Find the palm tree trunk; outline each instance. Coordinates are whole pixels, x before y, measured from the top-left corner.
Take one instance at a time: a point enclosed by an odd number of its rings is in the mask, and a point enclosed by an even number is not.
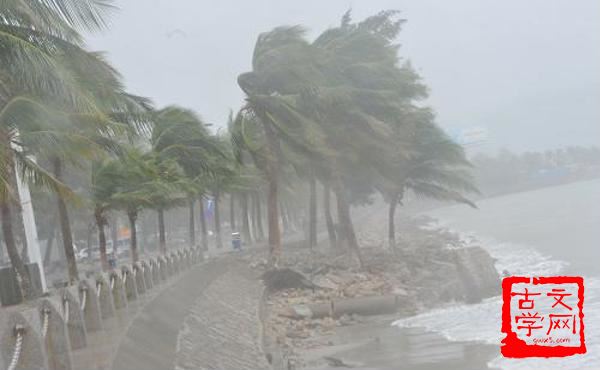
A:
[[[282,252],[281,233],[279,225],[278,204],[278,183],[279,159],[280,149],[277,134],[273,131],[272,122],[269,116],[263,111],[255,110],[262,124],[265,134],[267,151],[266,156],[268,159],[266,166],[266,177],[268,189],[267,192],[267,208],[268,230],[269,258],[269,265],[274,268],[278,268]]]
[[[348,248],[355,254],[359,262],[360,268],[364,268],[364,262],[359,248],[351,218],[349,205],[341,179],[338,175],[334,177],[333,186],[337,201],[337,209],[338,217],[343,238],[347,243]]]
[[[200,229],[201,233],[202,245],[203,250],[208,250],[208,243],[207,230],[206,219],[205,214],[204,201],[203,197],[200,197],[199,201],[200,205]]]
[[[118,241],[118,236],[119,220],[117,215],[114,215],[111,230],[111,237],[113,245],[113,249],[112,251],[115,256],[117,255],[118,249],[118,245],[117,247]]]
[[[388,226],[388,241],[390,249],[395,253],[396,251],[395,226],[395,215],[396,209],[398,202],[398,193],[393,193],[391,197],[389,205]]]
[[[329,240],[330,248],[337,250],[339,249],[335,227],[335,226],[331,212],[331,206],[330,197],[331,193],[329,185],[325,183],[323,194],[323,207],[326,224]]]
[[[250,200],[251,208],[250,212],[252,232],[256,241],[263,240],[264,238],[264,233],[261,238],[259,227],[260,222],[258,214],[258,204],[259,200],[257,194],[252,194]]]
[[[236,231],[236,227],[235,210],[235,198],[233,193],[231,193],[230,196],[230,202],[229,206],[230,216],[230,221],[231,231],[234,232]]]
[[[100,254],[101,266],[103,271],[107,271],[109,268],[107,253],[106,247],[106,243],[105,226],[107,222],[102,210],[98,206],[95,210],[94,214],[98,230],[99,250]],[[90,252],[91,257],[91,249]]]
[[[166,246],[165,224],[164,221],[164,211],[162,208],[158,208],[160,209],[157,209],[158,218],[159,240],[159,249],[162,254],[166,254],[167,251]]]
[[[72,283],[79,279],[78,272],[74,250],[69,216],[66,204],[61,194],[57,193],[56,197],[58,205],[59,223],[60,221],[61,232],[66,259],[68,268],[69,280]],[[54,175],[58,181],[62,181],[62,161],[58,158],[53,158]]]
[[[29,298],[33,294],[31,280],[23,260],[19,254],[13,230],[13,221],[9,191],[6,187],[9,183],[13,183],[16,178],[14,172],[15,167],[9,134],[6,130],[0,127],[0,149],[5,153],[2,153],[2,161],[0,161],[0,172],[6,181],[0,194],[0,211],[3,235],[8,255],[12,266],[17,273],[20,279],[20,287],[22,295],[25,299]]]
[[[48,266],[51,260],[52,248],[53,250],[56,233],[56,227],[55,222],[52,222],[52,224],[50,230],[50,234],[47,239],[46,244],[46,250],[44,255],[43,264],[45,267]]]
[[[256,207],[255,211],[256,213],[256,229],[255,238],[259,240],[264,240],[265,237],[262,220],[262,215],[261,200],[260,195],[258,192],[253,195]]]
[[[219,204],[219,194],[217,190],[213,195],[214,195],[214,211],[215,235],[216,247],[218,248],[222,248],[223,246],[222,242],[221,227],[220,219]]]
[[[269,174],[268,185],[267,210],[269,235],[268,234],[269,252],[269,264],[275,268],[279,265],[279,261],[281,257],[282,250],[281,241],[281,235],[279,226],[278,203],[278,185],[275,173]]]
[[[309,213],[309,246],[312,250],[317,244],[317,197],[316,180],[314,176],[311,176],[310,180]]]
[[[138,214],[136,210],[131,210],[127,212],[128,220],[129,218],[130,230],[130,248],[132,263],[136,263],[139,259],[138,249],[137,242],[137,232],[136,223]],[[162,218],[160,215],[163,212],[160,209],[159,217],[159,230],[161,222],[160,219]],[[163,234],[164,238],[164,219],[162,224]],[[166,252],[166,247],[164,251]]]
[[[285,234],[289,232],[289,225],[288,221],[287,214],[285,211],[285,207],[283,202],[282,201],[279,203],[280,209],[280,214],[282,225],[283,233]]]
[[[189,241],[190,247],[195,247],[196,243],[195,226],[195,209],[194,211],[195,202],[194,198],[190,197],[188,201],[189,211]]]
[[[292,209],[294,208],[293,204],[288,201],[283,203],[281,211],[283,213],[285,213],[285,217],[287,222],[287,231],[288,233],[292,233],[296,230],[294,222],[293,214]]]
[[[23,297],[26,299],[32,295],[32,289],[30,277],[25,265],[18,251],[14,238],[12,212],[10,205],[7,199],[2,199],[0,202],[0,208],[3,234],[8,256],[11,262],[11,264],[19,276],[21,292]]]
[[[246,243],[251,244],[252,242],[252,238],[250,230],[249,216],[248,211],[248,194],[245,192],[241,194],[241,205],[242,227],[242,231],[243,239]],[[255,235],[256,237],[256,232]]]

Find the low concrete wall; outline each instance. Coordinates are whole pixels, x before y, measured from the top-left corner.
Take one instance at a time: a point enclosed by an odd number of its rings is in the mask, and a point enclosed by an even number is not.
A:
[[[75,286],[70,286],[59,290],[49,296],[6,309],[0,317],[0,368],[33,369],[70,370],[74,368],[73,351],[86,351],[88,346],[98,345],[101,341],[89,339],[92,334],[104,335],[104,320],[119,318],[119,327],[127,328],[133,322],[139,321],[139,315],[120,315],[118,311],[125,311],[146,293],[153,289],[168,286],[159,283],[196,264],[199,260],[190,258],[197,252],[189,249],[175,252],[168,258],[170,262],[159,263],[154,260],[144,261],[132,266],[123,266],[108,273],[98,273],[95,278],[82,280]],[[175,309],[159,299],[157,305],[135,305],[154,312],[155,316],[178,317],[183,314],[185,308]],[[183,301],[189,299],[183,291],[199,283],[192,278],[178,284],[185,288],[179,291],[178,299]],[[171,338],[169,330],[178,330],[178,324],[165,330],[154,331],[157,335]],[[91,361],[85,364],[86,368],[102,369],[106,366],[97,366]],[[129,362],[130,366],[124,368],[146,368],[138,364]],[[114,351],[122,352],[121,346],[114,346]],[[149,326],[155,328],[156,322],[147,322]],[[102,353],[110,358],[115,353]],[[104,342],[114,344],[108,337]],[[171,264],[169,274],[165,269]],[[182,259],[187,259],[186,263],[182,263]]]

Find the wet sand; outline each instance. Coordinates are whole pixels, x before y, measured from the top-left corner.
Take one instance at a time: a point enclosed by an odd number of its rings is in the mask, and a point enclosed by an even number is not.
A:
[[[487,363],[499,354],[499,347],[473,342],[450,342],[440,335],[417,328],[401,329],[390,325],[396,318],[388,317],[371,318],[366,322],[354,325],[338,327],[330,339],[333,345],[312,350],[303,350],[302,357],[308,363],[307,369],[337,369],[344,365],[356,369],[403,369],[426,370],[442,369],[457,370],[480,370],[489,369]],[[324,357],[329,357],[341,360],[344,364],[336,363],[325,364]]]

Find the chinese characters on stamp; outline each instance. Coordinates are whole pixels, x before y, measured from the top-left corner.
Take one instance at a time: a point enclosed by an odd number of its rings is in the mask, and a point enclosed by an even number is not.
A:
[[[583,278],[579,277],[505,277],[502,283],[503,292],[502,331],[506,336],[502,342],[501,352],[506,357],[520,358],[527,357],[563,357],[586,352],[584,335],[583,310],[584,291]]]

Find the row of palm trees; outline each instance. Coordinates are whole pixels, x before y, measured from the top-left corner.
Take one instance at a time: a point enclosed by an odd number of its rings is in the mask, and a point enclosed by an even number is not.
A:
[[[477,191],[468,172],[470,165],[462,148],[447,137],[436,124],[433,112],[421,102],[427,97],[427,89],[408,61],[399,60],[396,39],[404,22],[395,11],[383,11],[360,22],[353,22],[349,11],[344,15],[339,26],[326,30],[311,42],[302,27],[279,27],[258,36],[252,57],[252,71],[238,76],[238,84],[246,95],[246,103],[238,114],[230,131],[238,152],[238,162],[245,164],[252,161],[267,183],[269,242],[271,263],[276,266],[281,255],[278,206],[281,184],[289,180],[290,170],[310,188],[309,213],[309,245],[316,243],[316,182],[321,183],[324,190],[324,216],[331,245],[353,254],[362,266],[363,260],[356,236],[350,211],[351,204],[379,192],[389,204],[389,243],[392,250],[396,249],[394,217],[397,206],[409,190],[418,196],[461,202],[475,207],[463,194]],[[335,193],[337,222],[332,219],[329,193]]]
[[[102,268],[108,268],[105,228],[108,212],[121,211],[127,215],[131,232],[131,259],[138,260],[136,222],[141,209],[154,209],[158,215],[160,248],[164,253],[166,246],[164,212],[187,201],[192,202],[209,189],[218,189],[225,183],[234,179],[224,139],[211,133],[195,113],[179,107],[154,108],[148,99],[128,93],[123,86],[120,75],[100,54],[85,49],[80,32],[103,29],[107,15],[113,8],[109,0],[11,0],[2,3],[0,10],[0,205],[3,237],[11,264],[15,268],[25,295],[31,293],[31,285],[23,254],[18,250],[15,229],[19,224],[14,216],[19,210],[16,189],[17,176],[54,194],[70,282],[79,278],[73,243],[73,232],[69,213],[74,206],[92,208],[98,231]],[[90,180],[85,189],[76,191],[67,185],[66,176],[73,171],[84,172]]]
[[[463,194],[476,191],[468,172],[469,164],[461,147],[450,140],[436,124],[433,112],[422,104],[428,90],[408,62],[399,61],[396,39],[403,23],[396,11],[386,11],[355,23],[347,12],[338,27],[326,30],[313,41],[308,40],[302,27],[280,27],[259,36],[252,56],[252,71],[238,76],[238,82],[246,97],[243,107],[229,118],[226,134],[212,133],[194,112],[174,105],[157,110],[148,99],[126,92],[119,74],[101,55],[84,48],[80,32],[104,28],[106,15],[114,8],[108,0],[9,0],[0,10],[0,203],[3,235],[9,257],[26,295],[32,287],[15,239],[16,175],[54,195],[70,282],[79,279],[69,213],[75,206],[89,209],[96,223],[102,269],[108,269],[106,228],[109,214],[122,211],[129,221],[131,261],[139,259],[137,229],[139,213],[151,209],[157,216],[159,251],[166,252],[165,211],[177,207],[189,207],[189,244],[196,245],[196,204],[200,206],[201,246],[207,247],[207,229],[202,200],[209,196],[214,203],[215,245],[222,247],[220,204],[229,199],[231,230],[240,229],[246,242],[263,237],[263,209],[265,205],[270,265],[277,267],[282,254],[281,229],[294,230],[306,218],[309,247],[317,245],[317,193],[321,188],[323,217],[332,249],[352,254],[362,266],[363,260],[352,221],[351,205],[379,192],[390,205],[389,246],[395,251],[394,214],[407,191],[441,200],[451,200],[473,205]],[[82,172],[90,182],[76,191],[66,185],[65,172]]]

